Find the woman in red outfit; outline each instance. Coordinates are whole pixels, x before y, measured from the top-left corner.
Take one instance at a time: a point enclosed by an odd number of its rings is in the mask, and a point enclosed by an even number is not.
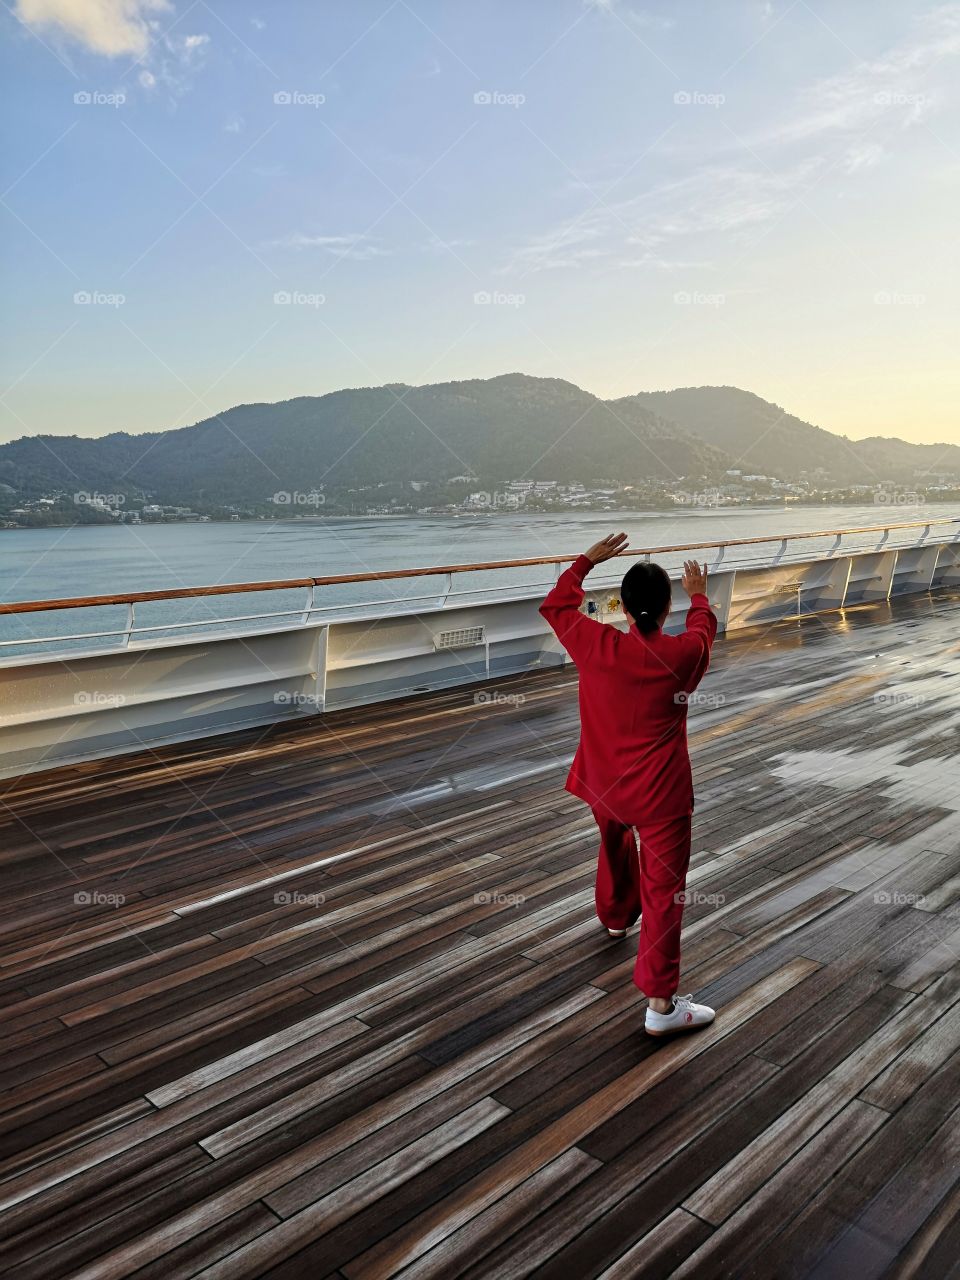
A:
[[[690,850],[693,788],[686,734],[687,701],[707,670],[717,622],[706,595],[706,567],[688,560],[681,583],[690,600],[684,633],[669,636],[661,630],[672,606],[669,575],[659,565],[638,562],[627,571],[621,586],[621,603],[630,628],[625,632],[581,614],[584,578],[593,566],[626,550],[627,536],[620,532],[594,545],[564,572],[539,609],[578,668],[581,740],[565,787],[591,806],[602,835],[596,883],[596,914],[612,936],[620,937],[642,916],[634,981],[648,999],[645,1028],[653,1036],[694,1029],[713,1021],[714,1011],[678,995],[681,920]]]

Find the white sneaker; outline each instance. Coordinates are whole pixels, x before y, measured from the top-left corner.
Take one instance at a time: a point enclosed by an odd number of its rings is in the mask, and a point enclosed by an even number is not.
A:
[[[675,996],[673,998],[673,1009],[667,1013],[658,1013],[648,1007],[646,1011],[645,1030],[649,1035],[660,1036],[696,1030],[708,1025],[715,1020],[715,1010],[705,1005],[694,1003],[690,995],[682,996]]]

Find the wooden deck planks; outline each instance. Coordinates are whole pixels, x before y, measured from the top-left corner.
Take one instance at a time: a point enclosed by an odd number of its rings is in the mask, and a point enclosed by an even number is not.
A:
[[[327,1277],[349,1280],[454,1276],[698,1276],[945,1275],[955,1264],[960,1221],[957,1089],[960,1066],[960,649],[955,638],[960,596],[943,592],[742,634],[719,643],[706,687],[724,701],[691,711],[690,734],[698,787],[682,982],[719,1007],[714,1028],[674,1044],[644,1038],[631,976],[636,940],[610,942],[591,913],[596,834],[591,815],[561,788],[578,729],[573,668],[499,680],[512,701],[477,703],[468,688],[26,777],[0,790],[0,1019],[6,1033],[0,1073],[0,1202],[4,1232],[0,1266],[19,1277]]]

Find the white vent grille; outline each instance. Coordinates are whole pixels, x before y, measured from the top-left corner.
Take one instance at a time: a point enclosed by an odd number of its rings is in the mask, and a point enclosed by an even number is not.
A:
[[[434,638],[435,650],[467,648],[483,645],[485,641],[484,626],[478,626],[446,631],[440,633]]]

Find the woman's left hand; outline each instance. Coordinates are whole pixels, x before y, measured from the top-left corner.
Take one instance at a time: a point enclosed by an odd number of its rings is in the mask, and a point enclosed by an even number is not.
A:
[[[609,535],[589,548],[584,554],[595,565],[614,557],[627,548],[628,538],[627,533],[621,532]]]

